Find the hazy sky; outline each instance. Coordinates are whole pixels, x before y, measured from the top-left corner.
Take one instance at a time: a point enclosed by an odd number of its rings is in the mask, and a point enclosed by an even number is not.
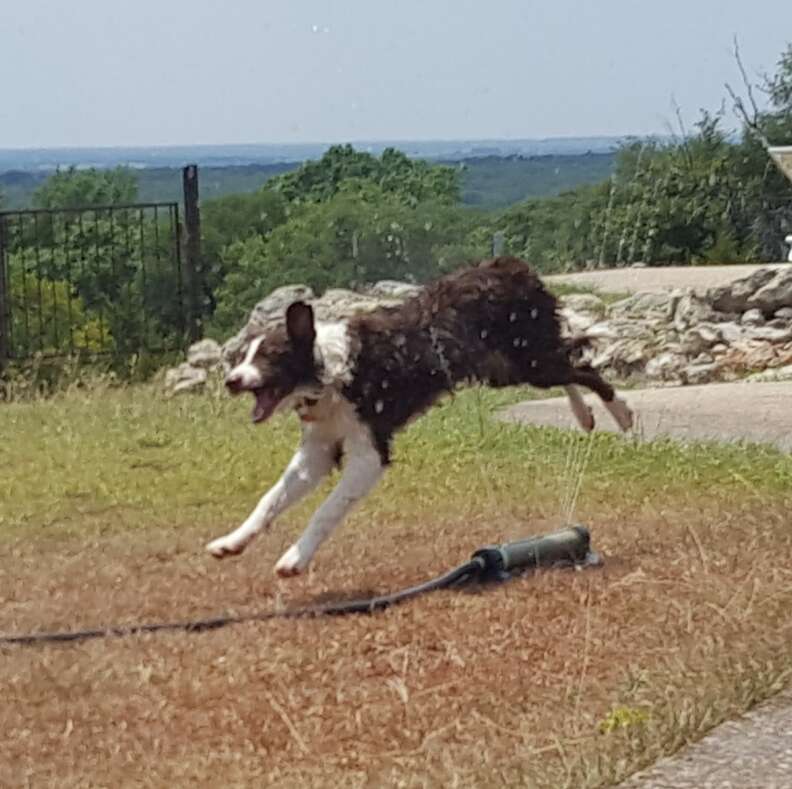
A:
[[[504,138],[665,132],[674,98],[690,122],[701,107],[718,108],[725,80],[739,81],[731,55],[732,37],[738,34],[746,63],[753,71],[771,70],[792,33],[792,0],[389,0],[224,0],[0,0],[0,147],[74,146],[461,138]]]

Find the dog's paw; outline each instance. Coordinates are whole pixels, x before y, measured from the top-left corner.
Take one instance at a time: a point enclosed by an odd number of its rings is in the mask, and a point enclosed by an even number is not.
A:
[[[282,578],[286,578],[295,576],[299,574],[304,570],[308,563],[306,559],[301,556],[299,549],[296,545],[292,545],[279,560],[275,566],[275,574]]]
[[[625,401],[617,397],[607,404],[608,409],[622,431],[627,432],[633,427],[634,421],[634,414]]]
[[[220,559],[228,556],[241,554],[245,548],[245,544],[233,540],[228,537],[223,537],[214,540],[206,546],[206,550],[214,557]]]

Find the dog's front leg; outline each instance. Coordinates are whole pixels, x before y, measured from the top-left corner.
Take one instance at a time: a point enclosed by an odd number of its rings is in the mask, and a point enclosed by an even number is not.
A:
[[[294,456],[280,479],[261,499],[249,517],[234,531],[209,543],[206,548],[212,555],[218,558],[241,553],[250,541],[263,529],[270,525],[277,516],[306,495],[329,473],[333,465],[334,456],[331,448],[319,440],[304,442]]]
[[[318,548],[330,535],[359,500],[363,498],[377,483],[383,473],[383,466],[379,453],[370,443],[366,442],[364,448],[347,449],[347,460],[341,480],[310,520],[309,524],[296,543],[291,546],[276,564],[275,571],[281,578],[298,574],[306,568]]]

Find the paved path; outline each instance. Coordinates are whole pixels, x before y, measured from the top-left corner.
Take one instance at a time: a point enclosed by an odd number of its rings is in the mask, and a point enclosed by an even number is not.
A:
[[[637,433],[647,439],[663,436],[692,440],[746,441],[772,444],[786,452],[792,452],[792,382],[750,383],[740,382],[626,391],[622,394],[637,415]],[[577,426],[566,397],[520,403],[505,410],[502,415],[506,420],[564,428]],[[593,406],[598,430],[617,430],[609,415],[596,397],[586,395],[586,400]]]
[[[620,789],[790,789],[792,785],[792,693],[782,693],[738,719],[718,726],[706,737],[673,756],[659,761],[649,769],[635,775],[620,785]]]
[[[744,278],[763,267],[780,268],[792,267],[792,264],[741,264],[739,265],[683,266],[628,268],[581,272],[543,277],[546,281],[586,286],[605,292],[620,293],[631,293],[641,291],[649,291],[653,292],[678,288],[692,288],[699,291],[728,284],[736,280]]]

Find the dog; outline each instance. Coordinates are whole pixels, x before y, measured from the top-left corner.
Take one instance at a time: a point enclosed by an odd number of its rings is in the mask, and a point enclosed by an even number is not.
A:
[[[513,257],[500,257],[458,270],[435,281],[397,307],[381,307],[339,322],[317,323],[311,306],[298,300],[287,308],[284,323],[251,338],[233,362],[224,384],[232,395],[253,393],[253,423],[264,422],[275,412],[294,408],[302,423],[301,444],[280,479],[261,499],[249,517],[234,531],[209,543],[206,550],[218,558],[241,553],[257,534],[271,525],[275,518],[315,488],[334,467],[344,467],[339,483],[314,514],[304,532],[277,562],[274,572],[283,578],[304,572],[319,547],[377,483],[390,461],[393,434],[461,384],[476,382],[494,387],[528,384],[541,388],[565,387],[574,416],[585,431],[593,430],[595,418],[576,387],[582,386],[596,393],[623,432],[632,428],[632,412],[596,370],[576,357],[588,338],[562,339],[557,301],[527,264]]]

